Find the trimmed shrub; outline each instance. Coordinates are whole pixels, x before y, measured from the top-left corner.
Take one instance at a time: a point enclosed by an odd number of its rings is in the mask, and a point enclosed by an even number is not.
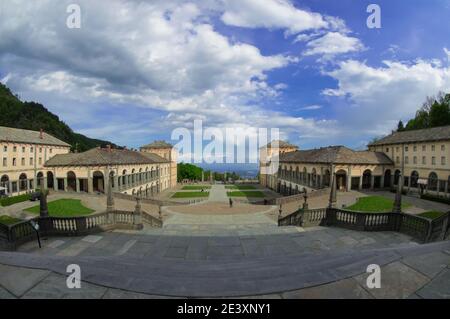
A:
[[[450,205],[450,199],[445,197],[434,195],[428,194],[424,194],[419,198],[432,201],[442,203],[449,205]]]
[[[24,194],[20,195],[11,197],[8,197],[0,199],[0,205],[3,206],[9,206],[18,203],[30,200],[31,196],[30,194]]]

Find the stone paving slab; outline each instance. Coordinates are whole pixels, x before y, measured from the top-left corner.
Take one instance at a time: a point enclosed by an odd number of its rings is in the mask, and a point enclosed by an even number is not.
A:
[[[444,269],[450,265],[450,255],[440,252],[434,252],[416,256],[411,256],[404,258],[402,262],[408,266],[416,270],[430,278],[432,278],[438,274]]]
[[[429,283],[417,292],[420,297],[430,299],[450,299],[450,268],[445,269],[438,275]]]
[[[21,268],[0,264],[0,286],[2,287],[17,297],[21,296],[50,274],[50,271],[44,270]]]
[[[283,293],[281,296],[286,299],[372,299],[373,297],[362,287],[359,284],[355,279],[351,278],[337,281],[332,283],[290,292]]]
[[[431,280],[422,274],[400,262],[394,262],[381,268],[381,288],[369,290],[369,293],[377,299],[402,299],[407,298],[421,288]],[[356,279],[360,285],[365,285],[368,275],[366,273],[356,277]]]
[[[22,297],[26,299],[100,299],[105,294],[107,289],[104,287],[83,282],[81,284],[81,288],[77,289],[69,289],[66,283],[67,277],[65,276],[55,274],[51,274],[30,290]]]

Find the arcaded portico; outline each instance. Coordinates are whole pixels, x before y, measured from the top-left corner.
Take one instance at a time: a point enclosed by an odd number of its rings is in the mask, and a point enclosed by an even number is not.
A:
[[[41,176],[45,186],[52,189],[64,191],[86,192],[89,193],[98,192],[102,193],[106,190],[108,181],[111,180],[113,191],[136,195],[147,196],[152,196],[170,187],[170,161],[167,160],[155,154],[138,152],[127,150],[120,150],[108,148],[96,148],[83,153],[72,153],[56,156],[46,162],[45,167],[46,172],[39,172],[39,176]]]
[[[276,175],[277,181],[275,190],[283,194],[288,195],[299,193],[305,187],[316,189],[324,188],[330,186],[331,181],[331,177],[335,172],[338,189],[342,191],[380,188],[390,186],[393,182],[393,176],[391,172],[394,164],[386,155],[380,152],[364,151],[354,151],[343,146],[331,146],[322,148],[309,150],[299,150],[280,154],[279,159],[279,169]]]

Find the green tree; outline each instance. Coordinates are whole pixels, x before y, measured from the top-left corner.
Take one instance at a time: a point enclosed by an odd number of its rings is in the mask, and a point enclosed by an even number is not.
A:
[[[404,130],[404,125],[401,119],[398,124],[397,131],[399,132]]]

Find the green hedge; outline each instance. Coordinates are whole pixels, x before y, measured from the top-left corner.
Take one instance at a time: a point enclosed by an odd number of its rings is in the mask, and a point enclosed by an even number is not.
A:
[[[421,199],[423,199],[433,201],[450,205],[450,199],[445,197],[428,194],[423,194],[422,196],[421,194]]]
[[[397,189],[395,188],[391,188],[390,191],[392,193],[397,193]],[[403,188],[402,191],[402,195],[407,195],[407,190]]]
[[[0,205],[3,206],[9,206],[18,203],[30,200],[31,196],[30,194],[25,194],[16,196],[10,197],[8,197],[0,199]]]

